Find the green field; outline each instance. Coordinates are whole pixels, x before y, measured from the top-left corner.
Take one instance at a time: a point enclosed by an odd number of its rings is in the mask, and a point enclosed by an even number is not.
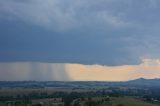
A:
[[[115,97],[117,98],[112,98],[111,101],[113,106],[115,106],[119,104],[123,104],[125,106],[160,106],[160,105],[156,104],[150,103],[140,100],[130,97]]]
[[[4,103],[0,102],[0,106],[8,106]]]
[[[103,97],[92,97],[92,102],[94,105],[95,106],[160,106],[159,104],[152,103],[146,102],[142,100],[132,97],[111,97],[109,101],[104,101],[105,98]],[[85,104],[87,103],[85,102],[89,101],[86,99],[83,101],[78,100],[79,102],[79,106],[90,106]],[[76,102],[77,100],[73,101]],[[74,104],[73,106],[75,106]],[[104,102],[101,102],[102,101]]]

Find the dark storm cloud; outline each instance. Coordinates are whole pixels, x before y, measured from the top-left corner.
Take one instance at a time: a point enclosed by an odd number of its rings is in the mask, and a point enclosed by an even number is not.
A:
[[[93,0],[67,0],[33,0],[22,2],[19,0],[1,0],[0,3],[0,61],[39,61],[43,62],[66,63],[96,64],[109,65],[140,64],[142,56],[159,57],[160,52],[158,48],[160,46],[159,39],[160,39],[159,34],[160,16],[159,12],[160,8],[160,1],[156,0]]]

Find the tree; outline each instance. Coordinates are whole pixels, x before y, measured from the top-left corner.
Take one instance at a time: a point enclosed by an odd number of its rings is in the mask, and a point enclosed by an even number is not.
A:
[[[115,105],[118,106],[125,106],[122,104],[117,104],[119,105]]]

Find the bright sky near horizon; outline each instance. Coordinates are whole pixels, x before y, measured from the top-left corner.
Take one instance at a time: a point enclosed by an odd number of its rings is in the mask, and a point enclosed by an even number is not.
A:
[[[55,80],[58,81],[123,81],[141,78],[141,77],[149,79],[156,78],[160,78],[160,60],[158,60],[144,59],[142,63],[139,65],[130,65],[116,66],[112,66],[92,65],[72,64],[64,64],[44,63],[35,63],[25,62],[5,63],[0,63],[0,70],[4,71],[1,71],[0,80],[16,80],[29,80],[44,81],[42,80],[49,81]]]
[[[160,40],[160,0],[0,0],[0,80],[84,80],[109,80],[113,81],[128,80],[142,77],[147,78],[160,78]]]

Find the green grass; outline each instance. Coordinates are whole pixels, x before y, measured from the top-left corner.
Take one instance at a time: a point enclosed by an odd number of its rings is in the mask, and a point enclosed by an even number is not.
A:
[[[1,102],[0,101],[0,106],[7,106],[5,103]]]
[[[112,97],[111,96],[110,101],[105,101],[98,105],[99,106],[116,106],[120,104],[123,104],[125,106],[160,106],[159,104],[152,103],[146,102],[142,100],[132,97]],[[92,97],[92,101],[97,101],[95,102],[100,101],[101,101],[105,99],[104,97]],[[83,100],[85,101],[79,101],[80,105],[81,106],[86,106],[84,105],[87,100]],[[75,99],[74,103],[76,101]]]
[[[150,103],[140,100],[130,97],[118,97],[116,98],[112,98],[111,101],[113,106],[115,106],[119,104],[123,104],[125,106],[160,106],[157,104]]]

